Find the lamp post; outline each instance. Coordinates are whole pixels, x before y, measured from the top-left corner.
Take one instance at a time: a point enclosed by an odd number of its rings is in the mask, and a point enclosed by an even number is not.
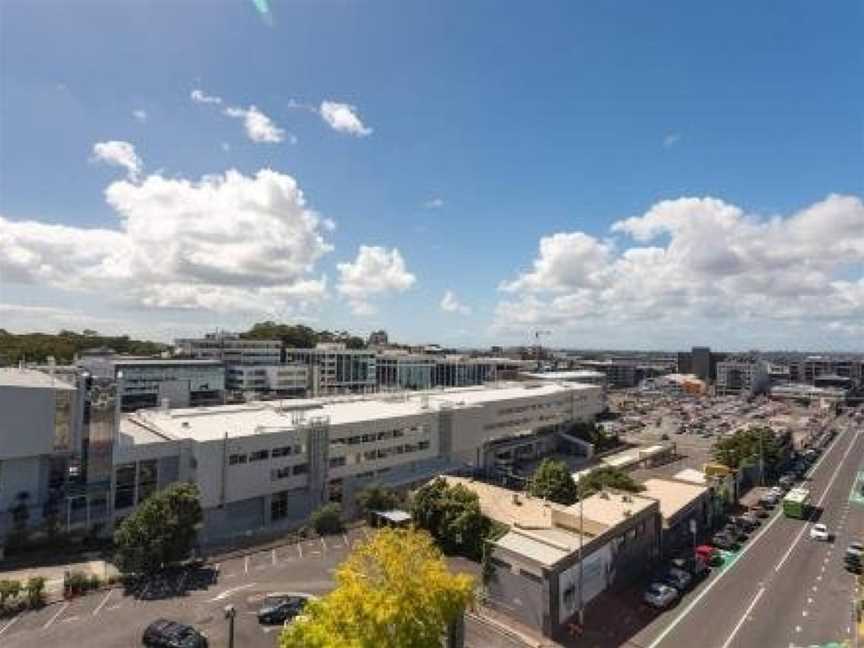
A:
[[[577,482],[577,492],[579,496],[579,539],[578,550],[579,572],[579,604],[578,613],[579,625],[584,631],[584,608],[583,585],[583,495],[581,485],[582,474],[580,473]]]
[[[224,615],[227,620],[229,625],[228,642],[228,648],[234,648],[234,622],[236,615],[236,610],[233,604],[225,605],[224,611]]]

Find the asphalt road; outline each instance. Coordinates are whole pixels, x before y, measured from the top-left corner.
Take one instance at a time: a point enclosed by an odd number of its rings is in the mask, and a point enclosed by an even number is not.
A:
[[[103,591],[0,621],[0,648],[29,648],[36,646],[87,648],[114,648],[139,647],[144,628],[155,619],[162,617],[194,625],[207,634],[212,648],[227,646],[228,625],[224,617],[224,607],[230,603],[236,607],[235,630],[235,645],[244,648],[272,648],[277,645],[279,626],[259,626],[256,613],[265,594],[276,592],[296,592],[320,596],[333,588],[332,573],[355,544],[364,541],[371,531],[360,528],[344,534],[311,540],[224,561],[216,566],[219,571],[183,572],[147,588],[140,597],[124,594],[122,590]],[[522,648],[522,644],[484,624],[468,619],[466,623],[466,644],[471,648]],[[477,574],[479,567],[475,564],[458,558],[449,560],[452,569]]]
[[[864,528],[864,507],[850,502],[850,493],[864,456],[864,431],[845,422],[840,425],[843,430],[812,470],[809,483],[813,502],[818,508],[809,522],[785,518],[779,509],[744,546],[731,564],[672,609],[662,614],[628,641],[626,645],[647,648],[677,648],[683,646],[698,646],[708,648],[772,648],[819,645],[851,638],[854,629],[851,622],[854,577],[843,570],[843,552],[852,538],[861,539]],[[810,541],[809,529],[816,520],[826,524],[835,535],[832,543]]]

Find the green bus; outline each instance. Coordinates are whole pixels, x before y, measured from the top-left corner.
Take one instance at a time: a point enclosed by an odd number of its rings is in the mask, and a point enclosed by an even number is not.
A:
[[[785,495],[782,501],[784,516],[799,519],[806,519],[810,503],[810,492],[807,488],[799,487],[791,490]]]

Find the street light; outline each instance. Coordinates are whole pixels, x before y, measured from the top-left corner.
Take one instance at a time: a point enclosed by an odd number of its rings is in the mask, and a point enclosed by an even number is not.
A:
[[[224,616],[228,621],[229,625],[228,644],[228,648],[234,648],[234,622],[236,615],[235,605],[229,604],[224,607]]]

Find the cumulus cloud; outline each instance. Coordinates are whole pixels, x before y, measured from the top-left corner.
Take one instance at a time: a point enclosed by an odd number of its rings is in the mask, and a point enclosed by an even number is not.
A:
[[[443,199],[439,197],[426,201],[423,205],[425,209],[438,209],[443,207],[445,203]]]
[[[285,140],[286,134],[284,130],[280,128],[265,114],[252,105],[247,109],[236,107],[229,107],[225,109],[224,114],[231,117],[243,119],[246,133],[250,140],[257,143],[279,143]],[[292,135],[288,135],[289,139],[292,143],[296,143],[296,138]]]
[[[336,264],[340,275],[337,290],[347,298],[355,314],[364,315],[374,313],[374,307],[368,302],[369,298],[382,294],[403,292],[411,287],[417,278],[407,270],[403,257],[397,249],[388,250],[384,247],[361,245],[355,261]]]
[[[213,104],[218,105],[222,104],[222,98],[217,96],[212,96],[205,94],[201,89],[193,89],[190,94],[190,98],[194,103],[209,104]]]
[[[319,113],[326,123],[334,130],[360,137],[364,137],[372,134],[373,130],[365,126],[358,115],[356,107],[348,104],[325,100],[320,104]]]
[[[470,307],[459,302],[455,295],[451,290],[447,290],[444,295],[440,303],[440,308],[446,312],[457,313],[464,315],[467,315],[471,313]]]
[[[221,175],[204,176],[199,182],[151,174],[140,182],[120,181],[112,183],[105,191],[106,200],[120,218],[118,229],[82,228],[0,218],[0,274],[5,281],[42,284],[67,290],[97,292],[144,307],[225,311],[262,312],[276,308],[305,310],[326,297],[326,278],[315,276],[315,263],[333,248],[323,237],[328,226],[307,204],[294,178],[265,168],[251,177],[232,169]]]
[[[133,117],[138,121],[142,123],[146,122],[148,118],[148,114],[145,110],[141,109],[137,109],[132,112]]]
[[[134,147],[131,143],[124,141],[108,141],[96,143],[93,148],[93,159],[97,161],[101,161],[113,166],[118,166],[126,169],[128,177],[132,180],[136,180],[139,178],[143,164]]]
[[[501,284],[500,289],[509,295],[496,308],[496,328],[520,330],[536,325],[548,325],[571,330],[586,322],[601,326],[637,322],[736,322],[751,329],[757,322],[831,321],[835,331],[852,330],[844,324],[864,321],[864,276],[860,276],[864,257],[864,202],[856,196],[832,195],[788,217],[762,217],[715,198],[683,198],[659,202],[643,214],[613,223],[611,233],[619,236],[613,243],[582,232],[557,233],[542,238],[532,268]]]

